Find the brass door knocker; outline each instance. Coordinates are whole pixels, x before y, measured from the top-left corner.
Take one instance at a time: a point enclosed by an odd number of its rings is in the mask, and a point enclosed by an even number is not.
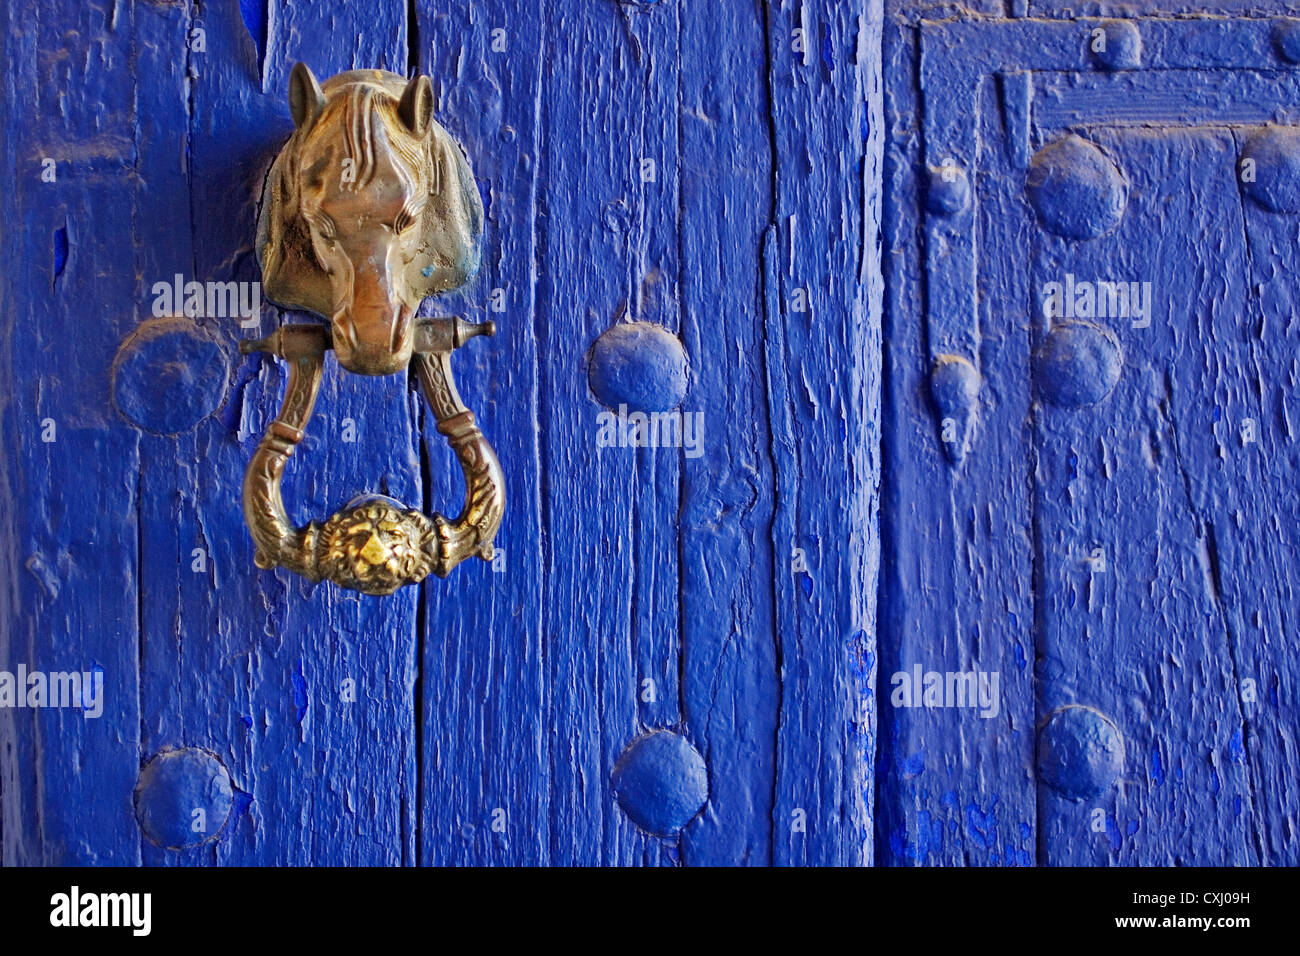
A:
[[[256,243],[267,297],[279,304],[328,316],[330,325],[287,325],[261,340],[240,342],[240,352],[268,351],[289,363],[288,381],[281,412],[267,430],[246,472],[242,504],[261,568],[283,566],[314,581],[324,578],[342,586],[378,596],[433,574],[443,576],[471,554],[489,560],[504,508],[503,481],[497,457],[455,389],[450,354],[473,336],[494,334],[493,322],[476,325],[457,318],[417,318],[416,311],[425,297],[460,287],[476,273],[480,261],[483,212],[477,188],[459,146],[433,118],[431,81],[372,70],[341,73],[321,85],[301,62],[292,69],[289,102],[296,130],[271,167],[264,190]],[[464,470],[467,500],[455,521],[410,510],[380,495],[357,500],[325,521],[294,528],[282,503],[281,480],[286,462],[304,436],[316,400],[326,351],[332,348],[344,370],[367,375],[388,375],[413,366],[426,400]]]

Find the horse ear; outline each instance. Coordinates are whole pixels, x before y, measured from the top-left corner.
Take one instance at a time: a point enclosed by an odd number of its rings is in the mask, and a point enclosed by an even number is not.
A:
[[[306,63],[298,62],[292,69],[289,88],[289,103],[292,117],[295,124],[299,129],[307,129],[313,125],[325,106],[325,97],[319,84]]]
[[[433,103],[431,84],[428,77],[421,75],[412,78],[406,86],[398,105],[398,116],[414,137],[422,139],[428,130],[432,121]]]

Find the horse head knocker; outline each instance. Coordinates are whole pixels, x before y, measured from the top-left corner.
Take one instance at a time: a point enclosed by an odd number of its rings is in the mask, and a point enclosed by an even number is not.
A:
[[[459,318],[417,318],[423,299],[461,286],[474,276],[480,261],[484,210],[462,149],[434,119],[431,81],[374,70],[344,72],[320,85],[304,63],[292,69],[289,99],[295,131],[276,159],[265,182],[256,243],[267,297],[285,307],[318,313],[330,325],[286,325],[264,339],[240,342],[241,352],[267,351],[288,362],[289,374],[281,412],[267,430],[246,472],[242,504],[262,568],[284,566],[304,576],[373,594],[388,594],[431,573],[443,576],[472,553],[489,560],[504,507],[503,482],[497,457],[457,393],[450,367],[450,353],[473,336],[494,334],[493,322],[476,325]],[[333,348],[341,368],[363,375],[388,375],[413,367],[427,401],[466,474],[466,502],[458,518],[428,517],[378,495],[356,501],[324,522],[294,527],[283,506],[280,484],[285,464],[303,437],[316,400],[326,351]]]

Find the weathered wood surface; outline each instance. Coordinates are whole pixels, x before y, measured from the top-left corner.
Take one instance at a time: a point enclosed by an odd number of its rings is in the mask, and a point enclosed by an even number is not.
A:
[[[1143,69],[1100,70],[1088,46],[1095,23],[1008,19],[955,19],[951,8],[909,6],[885,27],[885,75],[921,79],[891,81],[887,102],[891,139],[886,158],[886,358],[883,444],[880,711],[876,859],[891,864],[1295,864],[1297,730],[1294,588],[1296,451],[1290,411],[1296,386],[1293,269],[1297,209],[1270,210],[1254,196],[1293,189],[1280,168],[1261,162],[1259,186],[1244,185],[1239,164],[1265,123],[1294,121],[1297,85],[1271,20],[1141,20]],[[1095,146],[1127,184],[1123,214],[1113,229],[1084,240],[1052,234],[1026,190],[1032,154],[1074,132]],[[1118,356],[1113,390],[1097,389],[1105,363],[1082,359],[1041,314],[1044,287],[1066,277],[1152,283],[1151,321],[1094,316],[1096,354]],[[966,330],[982,379],[972,449],[960,465],[946,461],[929,382],[935,339],[962,344]],[[891,676],[916,664],[938,672],[977,669],[1001,674],[1000,714],[986,721],[970,710],[892,707]],[[963,214],[925,210],[932,168],[950,156],[970,174],[973,206]],[[1059,759],[1072,747],[1084,755],[1117,752],[1115,764]],[[1221,14],[1281,12],[1284,5],[1229,5]]]
[[[870,859],[878,421],[879,7],[781,3],[531,4],[507,0],[462,4],[121,3],[97,0],[5,8],[3,148],[13,187],[4,193],[0,415],[9,506],[0,518],[0,669],[103,670],[105,714],[94,720],[68,709],[0,711],[0,863],[17,864],[855,863]],[[457,353],[461,390],[499,452],[510,489],[498,568],[478,562],[389,598],[362,597],[256,568],[237,502],[244,465],[279,403],[284,372],[273,360],[237,357],[234,319],[181,320],[180,351],[138,380],[113,371],[152,346],[121,344],[147,323],[154,281],[257,279],[252,243],[261,179],[290,128],[285,96],[289,67],[301,58],[321,77],[357,66],[432,73],[439,120],[466,146],[489,220],[482,275],[468,289],[425,308],[496,320],[500,332]],[[460,478],[404,376],[363,380],[329,365],[314,423],[285,477],[286,499],[296,520],[321,517],[367,489],[444,512],[458,507]],[[605,329],[628,318],[658,323],[681,337],[691,364],[684,410],[705,413],[703,455],[688,459],[680,449],[596,448],[598,406],[587,385],[588,350]],[[618,807],[609,774],[630,741],[660,727],[678,731],[703,754],[710,792],[702,813],[673,838],[646,835]],[[230,794],[191,780],[198,800],[231,809],[216,838],[190,850],[165,850],[140,832],[132,796],[144,762],[180,747],[211,752],[230,777]],[[263,306],[261,331],[306,318]],[[196,422],[168,433],[194,396]],[[55,160],[56,181],[42,182],[43,159]],[[190,824],[179,803],[168,832]]]

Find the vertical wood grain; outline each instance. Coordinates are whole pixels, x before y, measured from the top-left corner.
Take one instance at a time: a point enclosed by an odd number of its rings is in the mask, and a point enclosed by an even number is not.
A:
[[[1248,140],[1293,99],[1293,75],[1276,73],[1279,56],[1268,19],[1134,21],[1150,43],[1142,55],[1166,70],[1098,71],[1071,21],[954,21],[916,26],[917,17],[940,15],[932,5],[899,3],[886,37],[892,141],[886,167],[889,278],[883,547],[888,555],[881,590],[882,685],[908,647],[909,606],[917,628],[945,626],[946,600],[967,600],[955,581],[930,589],[920,582],[962,565],[1007,562],[1012,572],[1000,586],[978,589],[986,626],[961,644],[971,652],[1003,654],[1004,707],[1016,722],[991,741],[976,721],[882,709],[877,851],[880,862],[1036,862],[1044,864],[1277,864],[1295,858],[1284,835],[1295,828],[1296,716],[1289,689],[1296,661],[1286,610],[1292,589],[1286,555],[1294,535],[1290,398],[1296,378],[1290,312],[1294,287],[1283,264],[1294,248],[1294,213],[1267,212],[1241,187],[1237,167]],[[1030,514],[979,547],[948,557],[914,543],[917,507],[906,490],[931,486],[907,472],[934,448],[934,420],[926,421],[925,375],[906,325],[909,290],[933,296],[918,268],[917,226],[927,217],[920,137],[936,115],[953,109],[952,88],[983,69],[981,98],[957,104],[981,130],[977,155],[968,157],[980,216],[981,425],[972,455],[996,461],[1000,473],[965,472],[989,505],[968,511],[971,529],[1000,514]],[[1074,131],[1097,143],[1122,172],[1129,198],[1116,230],[1082,241],[1057,238],[1036,217],[1010,143],[1007,89],[988,69],[1030,69],[1039,88],[1023,148],[1034,150]],[[1114,390],[1086,403],[1051,399],[1057,373],[1043,368],[1042,287],[1066,276],[1151,283],[1153,308],[1147,329],[1118,317],[1089,320],[1115,338],[1120,365]],[[1111,724],[1123,749],[1118,771],[1074,792],[1052,773],[1042,751],[1063,708],[1087,708],[1094,727]],[[907,723],[938,725],[951,721],[934,739],[947,749],[956,810],[966,793],[998,796],[1032,787],[1036,802],[1013,831],[976,801],[964,825],[927,805],[942,784],[926,760],[898,758]],[[965,845],[973,825],[996,823],[1002,849],[974,856]],[[916,94],[918,37],[937,41],[923,101]],[[1032,661],[1032,734],[1026,732],[1024,669]],[[1079,762],[1072,783],[1088,783],[1092,770]],[[992,611],[1008,612],[1000,644]],[[1261,13],[1225,2],[1219,12]]]
[[[482,272],[465,290],[434,302],[434,312],[496,322],[495,338],[477,340],[454,356],[458,385],[503,464],[507,505],[492,564],[468,560],[447,579],[423,584],[418,718],[421,726],[420,863],[429,865],[506,863],[536,865],[548,862],[549,765],[541,599],[543,547],[541,494],[548,478],[540,466],[540,382],[535,283],[541,130],[540,79],[544,57],[545,15],[540,4],[506,2],[456,6],[419,4],[410,47],[434,82],[437,120],[464,146],[484,201],[486,224]],[[431,507],[452,512],[464,494],[459,469],[430,420],[426,419],[422,437]]]
[[[130,82],[133,30],[130,16],[110,2],[5,8],[5,151],[16,177],[5,194],[3,295],[5,306],[2,411],[8,506],[4,508],[4,622],[0,629],[0,669],[104,671],[103,717],[89,720],[77,709],[0,710],[0,814],[4,819],[3,863],[34,865],[89,863],[128,865],[140,862],[139,836],[132,815],[131,792],[139,766],[140,704],[137,667],[139,646],[136,488],[140,450],[139,435],[122,424],[112,406],[110,367],[119,342],[133,327],[138,286],[129,259],[140,187],[135,172],[138,116]],[[66,229],[67,257],[56,271],[56,232]],[[42,159],[56,159],[56,183],[41,182]],[[41,441],[45,421],[53,421],[55,441]]]
[[[1241,201],[1245,236],[1245,288],[1254,292],[1232,326],[1234,363],[1221,365],[1220,413],[1209,431],[1198,434],[1203,446],[1188,444],[1187,457],[1205,455],[1217,465],[1217,488],[1198,487],[1198,505],[1216,530],[1221,598],[1243,728],[1242,739],[1230,738],[1229,758],[1244,758],[1249,767],[1253,809],[1252,840],[1261,859],[1270,865],[1296,866],[1300,861],[1300,844],[1293,838],[1300,826],[1300,727],[1294,708],[1300,676],[1300,647],[1294,639],[1295,555],[1300,552],[1300,503],[1294,491],[1300,460],[1295,418],[1300,330],[1292,318],[1300,293],[1295,280],[1296,223],[1293,215],[1269,213],[1251,201]],[[1247,418],[1258,423],[1258,440],[1252,444],[1244,441]],[[1244,137],[1238,132],[1234,137],[1239,156]],[[1247,695],[1245,681],[1253,681],[1254,695]]]
[[[885,166],[886,246],[885,379],[881,530],[882,548],[877,698],[880,703],[875,844],[876,862],[883,865],[1026,865],[1035,862],[1036,815],[1033,782],[1033,637],[1031,517],[1024,446],[1029,405],[1027,318],[1015,305],[1025,294],[1024,280],[1012,272],[1003,279],[1002,294],[980,306],[981,397],[972,449],[962,464],[950,465],[944,453],[930,395],[930,348],[923,321],[925,248],[917,227],[925,207],[922,120],[934,97],[941,107],[971,115],[971,106],[953,102],[942,85],[919,99],[914,86],[920,45],[914,33],[895,21],[885,30],[891,143]],[[897,675],[908,681],[917,667],[923,672],[997,672],[1000,692],[998,714],[985,718],[974,709],[897,706]],[[1018,228],[995,207],[977,218],[981,268],[995,267],[1022,240]],[[992,183],[1010,176],[998,149],[980,153]],[[960,307],[962,303],[939,303],[939,309]]]
[[[875,594],[878,566],[877,523],[880,432],[880,164],[884,133],[880,64],[883,4],[768,6],[769,91],[775,163],[771,221],[764,243],[764,358],[775,496],[772,528],[774,623],[780,667],[773,844],[774,863],[800,865],[849,865],[871,862],[870,818],[874,756]],[[804,570],[795,570],[796,547]]]
[[[1123,738],[1126,769],[1114,788],[1076,799],[1040,779],[1042,862],[1057,865],[1245,865],[1262,863],[1249,833],[1252,810],[1249,770],[1239,749],[1242,719],[1218,583],[1215,523],[1197,499],[1217,455],[1205,443],[1224,389],[1231,390],[1246,294],[1246,265],[1232,138],[1223,131],[1161,129],[1150,131],[1096,131],[1092,138],[1123,168],[1132,188],[1123,221],[1113,233],[1088,242],[1070,243],[1036,229],[1031,271],[1032,295],[1067,272],[1082,278],[1126,278],[1152,282],[1155,310],[1150,329],[1117,320],[1093,320],[1116,335],[1123,350],[1123,370],[1113,393],[1093,406],[1063,408],[1040,402],[1035,413],[1035,542],[1042,563],[1037,683],[1040,724],[1057,708],[1076,703],[1093,707],[1114,723]],[[1105,832],[1094,832],[1090,815],[1097,808],[1107,816]],[[1102,574],[1088,557],[1099,547],[1107,560]]]
[[[554,9],[548,24],[548,67],[543,76],[545,148],[539,201],[542,237],[538,279],[539,347],[546,357],[540,416],[546,535],[542,604],[546,637],[545,718],[550,727],[550,863],[670,862],[671,845],[643,835],[615,804],[608,777],[623,748],[640,733],[634,612],[655,593],[641,589],[637,568],[643,539],[636,534],[637,501],[648,492],[646,466],[627,450],[595,448],[597,404],[588,388],[586,354],[597,337],[625,315],[636,319],[635,291],[646,278],[637,248],[644,235],[642,225],[661,201],[638,181],[640,126],[659,130],[676,121],[670,105],[648,93],[653,85],[675,82],[677,10],[592,4]],[[669,632],[677,628],[677,607],[669,605],[654,612],[655,626]],[[654,521],[668,520],[676,507],[655,509]],[[645,455],[677,458],[676,449]]]

